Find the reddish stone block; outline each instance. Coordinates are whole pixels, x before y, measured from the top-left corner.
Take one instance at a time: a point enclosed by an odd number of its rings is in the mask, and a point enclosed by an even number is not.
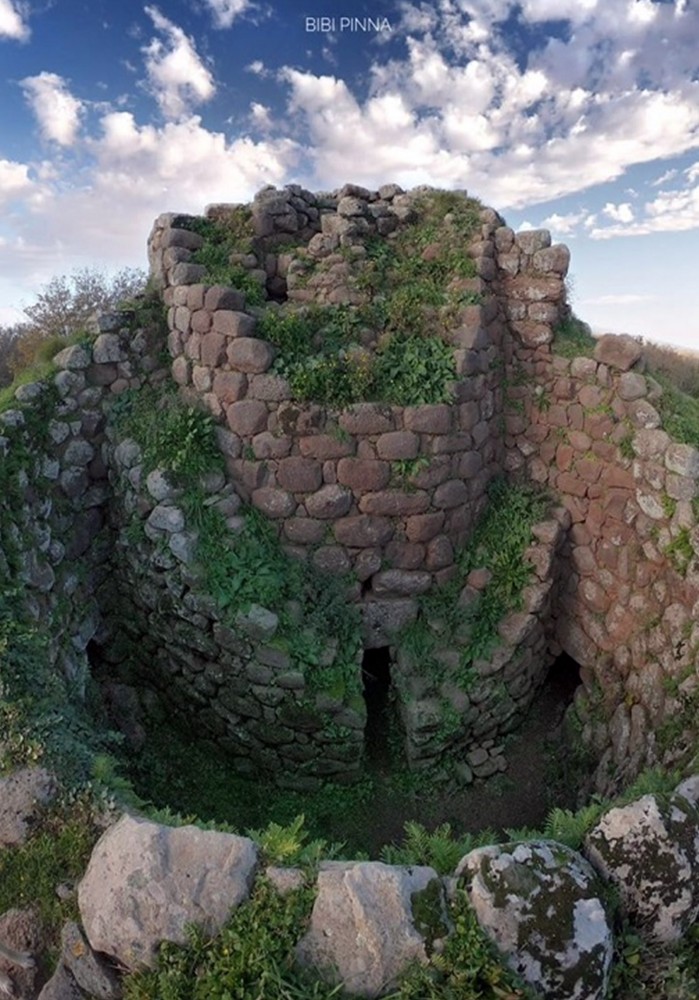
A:
[[[461,480],[454,479],[446,482],[435,489],[433,497],[433,505],[439,509],[450,509],[458,506],[464,503],[468,500],[468,491],[465,483]]]
[[[354,405],[343,412],[339,418],[339,425],[349,433],[360,435],[378,434],[395,430],[395,419],[390,407],[382,404],[368,403],[360,403]]]
[[[345,549],[340,546],[325,545],[318,548],[312,555],[311,560],[315,568],[321,572],[327,573],[336,576],[340,576],[348,572],[351,567],[351,561]]]
[[[247,387],[247,377],[240,373],[216,371],[214,375],[213,392],[222,403],[236,403],[245,396]],[[257,428],[257,430],[262,430],[266,424],[267,414],[267,407],[262,403],[255,403],[255,407],[264,409],[264,425]],[[234,427],[230,428],[235,431]]]
[[[610,416],[604,413],[589,413],[585,415],[584,425],[584,429],[594,441],[606,440],[612,433],[615,427],[615,423]]]
[[[202,284],[196,284],[187,287],[187,298],[186,305],[191,311],[202,310],[204,305],[204,299],[206,290],[206,286]]]
[[[585,415],[582,406],[578,403],[573,403],[568,408],[569,426],[575,430],[583,430]]]
[[[277,436],[267,431],[263,431],[252,439],[252,447],[256,458],[261,459],[265,459],[269,458],[276,459],[283,458],[287,456],[291,450],[292,444],[292,439],[287,436]]]
[[[339,482],[349,487],[356,492],[365,492],[383,489],[389,482],[391,472],[389,462],[373,460],[364,460],[356,458],[341,458],[337,465],[337,478]]]
[[[296,502],[293,496],[284,490],[267,487],[262,487],[253,491],[251,498],[252,504],[270,518],[275,519],[291,517],[296,508]]]
[[[432,578],[430,573],[423,571],[391,569],[376,573],[372,579],[372,591],[377,595],[383,595],[394,594],[400,596],[410,596],[425,593],[431,586]]]
[[[220,310],[231,311],[242,311],[245,303],[244,294],[241,292],[225,286],[216,285],[209,288],[205,294],[204,303],[205,309],[211,312]]]
[[[183,336],[184,352],[186,356],[192,360],[200,360],[201,335],[197,333],[191,333],[193,334]]]
[[[234,369],[251,374],[261,374],[269,369],[274,357],[274,347],[266,341],[248,336],[238,336],[228,346],[227,352],[228,361]]]
[[[595,483],[599,478],[602,470],[600,464],[596,461],[589,459],[579,459],[575,465],[575,471],[580,478],[589,483]]]
[[[548,415],[548,424],[555,427],[568,427],[568,419],[566,407],[560,404],[554,404],[549,408]]]
[[[595,574],[597,570],[597,566],[595,558],[591,548],[587,545],[577,545],[572,549],[571,558],[574,567],[581,576]]]
[[[471,400],[459,405],[459,424],[462,430],[467,431],[471,429],[480,419],[480,412],[478,404],[475,400]],[[439,433],[448,433],[446,431]]]
[[[200,309],[193,312],[191,320],[191,327],[194,332],[201,334],[205,334],[210,330],[212,322],[212,317],[210,312],[204,309]]]
[[[213,368],[217,367],[225,362],[226,358],[225,346],[226,342],[226,338],[221,334],[213,332],[209,333],[204,333],[201,339],[200,350],[200,357],[203,364]]]
[[[318,461],[298,456],[293,456],[280,460],[277,471],[277,480],[280,486],[293,492],[313,492],[320,488],[322,481],[322,467]]]
[[[255,321],[253,317],[243,312],[228,310],[218,310],[212,314],[213,318],[212,323],[214,330],[228,337],[248,337],[252,336],[255,326]]]
[[[342,518],[335,523],[334,528],[335,538],[339,543],[350,547],[363,548],[373,546],[380,546],[385,544],[393,537],[393,527],[388,518],[357,515]]]
[[[439,435],[432,438],[432,454],[440,454],[451,453],[471,450],[474,442],[470,434],[457,434]]]
[[[416,432],[434,434],[447,434],[451,427],[451,408],[445,404],[426,404],[421,406],[411,407],[406,407],[404,413],[404,422],[407,429]]]
[[[342,517],[348,513],[352,502],[352,495],[350,491],[339,485],[327,485],[322,487],[316,492],[308,496],[304,502],[309,516],[321,519],[333,519]]]
[[[299,441],[299,447],[301,454],[305,457],[317,459],[321,461],[345,457],[353,454],[355,447],[354,440],[347,441],[339,439],[328,434],[319,434],[311,436],[301,437]]]
[[[291,543],[304,545],[317,544],[325,537],[327,526],[326,522],[309,518],[296,517],[286,521],[284,525],[284,534]]]
[[[386,546],[385,555],[386,559],[391,567],[403,569],[416,569],[422,567],[425,557],[425,545],[402,541],[392,541]]]
[[[416,458],[419,450],[419,436],[409,431],[396,431],[383,434],[377,440],[376,447],[379,458],[389,460],[403,460]]]
[[[445,515],[441,510],[440,512],[410,516],[407,520],[406,525],[406,536],[412,542],[426,542],[433,538],[441,529],[444,523]]]
[[[263,402],[254,400],[243,400],[230,403],[226,412],[228,425],[233,432],[243,437],[250,437],[261,432],[266,428],[267,418],[267,407]],[[224,373],[217,373],[217,376]],[[234,373],[226,373],[233,375]]]
[[[571,446],[576,450],[584,452],[589,451],[592,445],[592,440],[588,435],[581,431],[577,430],[571,430],[568,435],[568,438]]]
[[[560,472],[566,472],[571,469],[574,451],[570,445],[562,444],[559,445],[556,451],[556,466]]]
[[[454,550],[450,539],[444,535],[440,535],[430,540],[427,546],[425,564],[427,569],[433,572],[444,568],[450,565],[454,562]]]
[[[429,506],[430,502],[429,496],[424,490],[409,494],[396,490],[385,490],[366,494],[359,500],[359,508],[361,513],[391,516],[407,516],[425,512]]]
[[[453,467],[454,459],[458,462],[459,454],[453,456],[445,455],[436,457],[431,459],[428,466],[421,468],[409,477],[410,484],[422,489],[432,489],[454,476]]]
[[[178,357],[172,362],[171,369],[172,376],[175,382],[179,385],[188,385],[191,375],[191,364],[185,357]],[[109,379],[109,382],[114,382],[117,372],[114,368],[114,378]],[[102,368],[106,369],[109,366],[103,365]],[[99,384],[107,384],[105,381]]]
[[[261,399],[266,401],[277,402],[288,400],[291,396],[291,389],[287,380],[280,376],[269,374],[258,374],[249,376],[248,395],[252,398]]]
[[[591,578],[587,578],[580,582],[580,593],[587,606],[597,613],[606,613],[610,605],[610,600],[604,588]]]
[[[382,563],[381,549],[365,549],[357,555],[354,564],[354,572],[356,577],[360,582],[364,582],[380,570]]]

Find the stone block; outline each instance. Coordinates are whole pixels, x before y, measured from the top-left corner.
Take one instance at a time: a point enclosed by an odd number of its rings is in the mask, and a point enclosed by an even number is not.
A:
[[[340,459],[337,465],[337,478],[340,483],[360,493],[382,489],[388,485],[391,470],[387,462],[368,459],[361,459],[346,457]]]
[[[280,460],[277,471],[277,480],[280,486],[292,492],[314,492],[320,488],[322,481],[322,467],[317,461],[299,456],[293,456]]]
[[[212,313],[204,309],[200,309],[193,312],[191,318],[191,328],[194,333],[205,334],[211,329],[212,321]]]
[[[416,433],[441,434],[448,434],[451,428],[451,408],[445,404],[425,404],[418,406],[405,408],[404,413],[405,428]]]
[[[218,310],[212,313],[212,319],[213,329],[217,332],[231,338],[246,337],[251,337],[254,332],[255,324],[254,318],[246,313],[240,311],[226,310]]]
[[[210,312],[220,311],[218,310],[238,312],[243,310],[245,302],[244,294],[240,291],[225,286],[215,285],[209,288],[205,294],[204,303],[204,308]]]
[[[433,497],[433,505],[440,509],[450,509],[468,501],[468,491],[465,483],[461,480],[453,479],[442,484],[435,489]]]
[[[301,454],[305,457],[317,459],[321,461],[345,457],[354,453],[356,442],[339,439],[330,434],[316,434],[299,438],[299,447]]]
[[[240,335],[229,344],[227,351],[228,360],[232,367],[242,372],[257,374],[265,372],[270,366],[274,357],[274,347],[265,340]]]
[[[665,453],[665,465],[668,470],[679,475],[694,478],[699,477],[699,451],[690,445],[684,444],[672,443],[668,447]]]
[[[239,400],[230,404],[227,408],[226,413],[229,428],[235,433],[242,437],[250,437],[261,432],[266,428],[268,412],[266,406],[262,401],[252,400]],[[232,375],[236,373],[225,373]],[[218,376],[224,373],[217,373]]]
[[[419,436],[409,431],[386,432],[379,436],[376,445],[378,457],[386,460],[403,460],[416,458],[419,450]]]
[[[445,516],[442,510],[435,513],[413,515],[409,517],[406,522],[406,535],[410,542],[428,542],[438,534],[444,524]]]
[[[425,549],[424,545],[405,541],[392,541],[386,546],[385,553],[385,558],[392,568],[411,570],[420,568],[424,562],[425,556]],[[378,572],[379,566],[373,572]]]
[[[263,459],[268,458],[279,459],[288,456],[292,446],[292,440],[290,436],[276,435],[268,431],[264,431],[254,437],[252,441],[252,446],[254,454],[257,459]]]
[[[223,371],[215,371],[213,382],[212,391],[222,404],[236,404],[246,395],[247,385],[247,378],[243,373]],[[264,410],[264,422],[258,427],[256,431],[246,433],[254,433],[265,428],[267,420],[267,407],[263,402],[255,401],[250,401],[250,405],[239,412],[256,412],[261,417]],[[235,429],[229,420],[229,427],[238,433],[244,433]]]
[[[428,493],[424,491],[417,491],[413,493],[407,493],[397,490],[384,490],[363,495],[359,501],[359,508],[361,513],[370,515],[403,516],[424,513],[430,505],[430,498]]]
[[[226,354],[225,347],[227,343],[226,339],[222,334],[214,332],[202,334],[200,345],[200,359],[203,364],[212,368],[215,368],[224,363],[226,359]]]
[[[395,429],[395,420],[390,407],[382,404],[368,403],[359,403],[352,406],[341,414],[339,420],[340,426],[347,432],[361,436],[375,434],[381,434]]]
[[[308,517],[296,517],[286,521],[284,525],[284,534],[287,539],[294,544],[307,545],[317,544],[325,537],[327,529],[327,522]]]
[[[340,544],[356,548],[364,548],[384,545],[392,538],[394,529],[388,518],[362,515],[346,516],[334,524],[334,534],[336,539]]]
[[[347,514],[351,506],[352,500],[352,493],[341,485],[333,484],[324,486],[306,498],[305,505],[309,516],[321,519],[331,519],[340,518]]]
[[[551,236],[549,231],[545,229],[533,229],[519,232],[514,237],[516,246],[524,253],[532,255],[551,246]]]
[[[251,500],[253,505],[268,517],[274,519],[290,517],[296,509],[296,502],[293,496],[285,490],[271,487],[261,487],[252,492]]]
[[[625,334],[620,335],[606,334],[598,338],[594,353],[595,360],[621,371],[629,371],[642,357],[642,345],[634,338]]]
[[[351,566],[351,562],[347,553],[343,547],[336,545],[328,545],[320,547],[313,553],[311,561],[315,568],[320,571],[335,576],[340,576],[350,571]]]

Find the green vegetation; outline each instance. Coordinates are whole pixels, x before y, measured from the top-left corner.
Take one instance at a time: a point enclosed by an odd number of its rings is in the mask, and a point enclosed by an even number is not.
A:
[[[694,549],[692,544],[690,531],[686,527],[680,529],[674,539],[664,548],[664,554],[670,558],[676,570],[683,576],[685,576],[690,565],[695,557]]]
[[[361,645],[358,610],[344,600],[349,580],[321,575],[309,564],[294,560],[283,551],[273,524],[255,509],[246,507],[244,528],[234,535],[228,530],[223,514],[210,505],[198,479],[205,473],[222,468],[221,454],[216,445],[213,422],[208,415],[183,403],[175,392],[144,389],[121,395],[112,407],[112,418],[122,435],[134,438],[142,448],[145,474],[156,467],[172,471],[174,482],[181,484],[183,491],[181,502],[189,524],[198,534],[196,556],[203,586],[224,613],[224,620],[234,624],[237,613],[247,612],[253,602],[277,613],[280,622],[273,643],[289,654],[295,668],[304,672],[310,689],[330,691],[337,699],[359,697],[358,657]],[[332,645],[337,651],[334,656],[327,656]]]
[[[204,266],[206,270],[205,281],[211,284],[218,284],[232,287],[244,293],[247,306],[261,305],[266,299],[264,286],[241,264],[231,262],[231,258],[238,254],[247,254],[251,252],[254,233],[251,210],[247,207],[242,206],[222,222],[207,218],[195,218],[188,224],[188,228],[204,238],[204,246],[192,254],[192,262]]]
[[[677,387],[667,374],[656,372],[655,376],[663,390],[662,395],[657,402],[662,421],[663,428],[675,441],[699,448],[699,396],[691,396]]]
[[[579,356],[592,357],[596,342],[591,333],[589,325],[571,314],[571,317],[559,324],[554,331],[554,338],[552,346],[554,352],[565,357],[574,358]]]
[[[67,919],[78,919],[77,902],[74,895],[62,900],[56,893],[56,887],[62,883],[73,884],[83,875],[93,847],[99,835],[88,800],[84,798],[50,807],[41,818],[39,824],[24,845],[3,849],[0,853],[0,914],[14,907],[34,906],[37,910],[42,930],[55,951],[59,948],[61,927]]]
[[[452,875],[459,862],[466,854],[478,847],[497,842],[497,834],[490,830],[484,830],[475,835],[466,833],[456,838],[449,823],[442,824],[430,832],[424,826],[414,821],[410,821],[405,824],[405,835],[402,845],[386,845],[381,852],[381,860],[388,864],[397,865],[424,865],[433,867],[440,875]]]
[[[523,559],[523,552],[530,542],[532,525],[544,515],[549,500],[539,491],[529,486],[510,486],[505,480],[496,480],[489,486],[489,505],[473,531],[469,542],[457,555],[458,572],[451,581],[420,598],[420,614],[402,633],[400,643],[415,665],[436,678],[444,670],[433,657],[434,649],[454,641],[461,651],[461,672],[456,681],[465,686],[474,678],[473,663],[488,656],[499,643],[498,626],[507,613],[520,607],[522,591],[533,570]],[[487,569],[491,575],[486,585],[467,607],[458,602],[468,574],[475,569]]]
[[[128,976],[125,985],[125,1000],[264,1000],[275,998],[282,1000],[327,1000],[338,992],[311,980],[294,966],[293,949],[308,924],[313,902],[313,890],[303,888],[281,895],[267,882],[259,880],[249,900],[236,909],[225,928],[213,939],[201,929],[191,928],[187,947],[165,943],[161,948],[157,969]]]

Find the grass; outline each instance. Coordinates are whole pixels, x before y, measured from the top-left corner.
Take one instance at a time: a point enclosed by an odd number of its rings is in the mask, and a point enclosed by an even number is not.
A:
[[[56,887],[62,883],[73,884],[82,876],[99,833],[87,800],[51,807],[44,813],[37,828],[23,845],[0,851],[0,914],[13,907],[32,906],[38,914],[42,929],[54,954],[59,949],[61,926],[69,919],[78,919],[77,902],[74,895],[62,900],[56,893]]]
[[[242,206],[222,221],[205,218],[198,218],[191,221],[188,228],[204,238],[204,246],[192,254],[192,262],[204,266],[206,270],[205,281],[211,284],[219,284],[238,289],[244,293],[247,306],[261,305],[267,300],[264,285],[251,276],[247,268],[239,264],[231,262],[231,257],[236,254],[247,254],[251,252],[254,233],[251,210],[247,207]]]
[[[476,660],[486,658],[499,643],[498,626],[507,613],[520,607],[522,591],[533,570],[523,559],[523,553],[531,539],[531,527],[545,512],[549,501],[539,491],[523,486],[511,486],[504,480],[496,480],[489,489],[489,506],[472,533],[469,542],[456,556],[458,572],[454,579],[440,588],[436,588],[421,598],[419,616],[403,631],[400,642],[415,666],[436,679],[443,671],[432,655],[438,644],[445,647],[454,642],[461,650],[460,676],[453,679],[467,687],[470,680],[476,677],[471,667]],[[467,575],[475,568],[487,568],[492,576],[475,603],[466,610],[458,603]],[[436,635],[430,622],[440,622],[440,635]]]
[[[596,340],[592,335],[589,325],[575,316],[572,316],[558,325],[554,330],[554,336],[552,348],[555,353],[568,358],[574,358],[580,356],[592,358],[596,344]]]

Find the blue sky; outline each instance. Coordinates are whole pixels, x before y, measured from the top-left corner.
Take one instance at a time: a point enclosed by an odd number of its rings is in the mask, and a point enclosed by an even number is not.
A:
[[[499,210],[514,228],[545,226],[572,250],[573,307],[596,329],[635,333],[699,350],[699,0],[436,0],[433,4],[403,0],[169,0],[143,4],[128,0],[0,0],[0,322],[10,322],[49,277],[88,264],[108,269],[145,264],[145,243],[152,221],[163,210],[200,212],[211,201],[247,201],[262,185],[295,182],[326,191],[351,180],[373,188],[388,181],[465,189]]]

